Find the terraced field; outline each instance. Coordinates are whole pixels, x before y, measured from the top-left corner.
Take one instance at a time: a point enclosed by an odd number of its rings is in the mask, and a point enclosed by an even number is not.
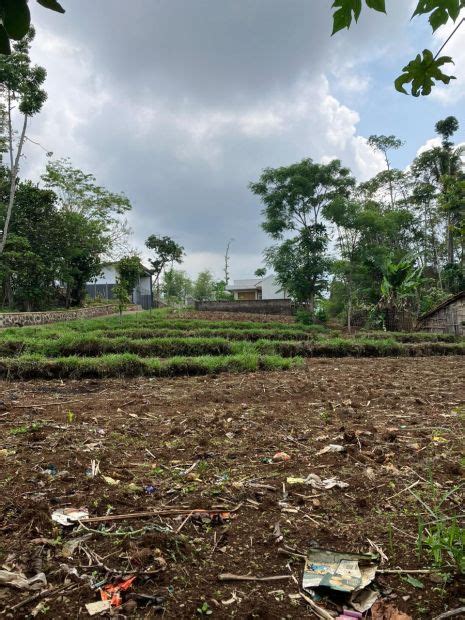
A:
[[[153,376],[193,375],[216,373],[224,371],[246,371],[287,369],[301,365],[305,357],[366,357],[444,355],[461,355],[465,353],[465,341],[450,335],[439,336],[420,333],[412,334],[373,332],[350,337],[317,325],[310,326],[274,321],[265,322],[180,318],[174,313],[158,311],[120,317],[101,318],[36,327],[4,329],[0,336],[0,376],[14,378]]]

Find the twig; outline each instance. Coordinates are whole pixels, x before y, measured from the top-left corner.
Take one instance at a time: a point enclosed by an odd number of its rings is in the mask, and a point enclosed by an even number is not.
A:
[[[324,609],[319,606],[308,596],[302,592],[299,592],[300,596],[308,603],[318,617],[324,620],[334,620],[332,615]]]
[[[208,514],[220,514],[223,512],[236,512],[242,505],[242,503],[230,510],[226,508],[222,509],[173,509],[149,511],[145,511],[141,512],[124,514],[108,515],[97,517],[90,517],[82,519],[78,522],[83,524],[88,523],[135,519],[140,518],[160,516],[171,516],[188,515],[192,516]]]
[[[461,607],[443,613],[435,617],[433,620],[443,620],[447,618],[453,617],[463,613],[465,613],[465,607]]]
[[[406,487],[400,491],[389,497],[388,497],[386,501],[388,501],[397,496],[405,492],[406,491],[411,489],[419,484],[420,484],[420,480],[418,480]]]
[[[278,554],[281,555],[285,555],[285,556],[301,560],[306,560],[306,556],[303,554],[296,552],[291,551],[283,548],[279,548],[278,550]]]
[[[184,526],[192,516],[192,514],[194,513],[190,512],[183,521],[180,526],[176,529],[175,534],[177,534],[181,531]]]
[[[428,574],[438,572],[433,569],[377,569],[376,573],[387,574]]]
[[[17,405],[13,403],[10,403],[9,406],[11,408],[43,408],[49,406],[53,406],[57,405],[73,403],[78,402],[82,402],[82,399],[72,399],[74,400],[61,401],[45,403],[25,405]]]
[[[280,575],[264,577],[259,577],[251,575],[238,575],[230,573],[223,573],[218,576],[218,581],[246,581],[263,582],[283,580],[291,579],[293,575]]]
[[[19,603],[9,608],[9,611],[15,611],[36,600],[43,598],[47,598],[53,595],[53,596],[59,593],[68,589],[72,589],[73,590],[78,588],[72,584],[67,584],[55,588],[51,590],[46,590],[42,592],[37,593],[25,599]]]

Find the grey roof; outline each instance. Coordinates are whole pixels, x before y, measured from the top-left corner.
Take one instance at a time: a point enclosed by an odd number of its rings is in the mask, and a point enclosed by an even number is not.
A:
[[[237,290],[251,290],[256,288],[263,280],[259,278],[255,278],[253,279],[246,279],[234,280],[233,284],[226,287],[226,289],[230,291]]]

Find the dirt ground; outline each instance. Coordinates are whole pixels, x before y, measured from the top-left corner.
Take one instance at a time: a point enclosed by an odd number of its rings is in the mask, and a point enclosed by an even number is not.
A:
[[[315,359],[297,371],[167,379],[4,382],[0,383],[0,453],[1,475],[0,568],[23,572],[28,576],[44,571],[51,595],[26,602],[35,592],[0,587],[0,615],[6,618],[40,617],[55,618],[88,618],[84,604],[99,600],[99,593],[88,584],[123,575],[137,575],[127,594],[119,616],[147,618],[163,613],[166,618],[299,618],[316,617],[298,596],[303,564],[278,552],[286,546],[303,553],[313,544],[342,551],[373,551],[370,540],[387,555],[380,570],[432,568],[429,559],[417,555],[418,513],[427,522],[429,514],[411,492],[429,503],[433,490],[441,495],[463,481],[465,380],[465,358],[446,357],[409,359]],[[384,598],[415,618],[431,618],[445,610],[465,604],[465,582],[455,577],[444,584],[437,573],[414,574],[424,587],[408,584],[406,574],[379,573],[376,580]],[[51,512],[64,507],[87,507],[91,517],[171,509],[188,510],[179,516],[160,516],[91,523],[65,528],[51,521]],[[305,477],[312,472],[324,479],[335,476],[350,486],[319,492],[304,484],[287,484],[287,477]],[[219,582],[219,573],[262,576],[285,575],[291,578],[266,582]],[[442,507],[447,514],[463,513],[463,489]],[[189,518],[189,509],[219,509],[227,513],[215,518]],[[162,597],[164,611],[157,611],[152,602],[136,596],[142,594]],[[344,452],[316,454],[328,444],[344,445]],[[287,462],[271,462],[277,451],[284,451],[291,457]],[[86,536],[73,550],[65,543]],[[101,472],[92,478],[91,461]]]

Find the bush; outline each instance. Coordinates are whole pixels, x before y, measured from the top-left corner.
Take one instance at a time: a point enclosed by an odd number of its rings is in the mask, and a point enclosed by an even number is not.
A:
[[[303,325],[311,325],[314,323],[315,317],[313,313],[309,311],[304,308],[298,308],[296,311],[295,315],[295,319],[297,323],[299,323]]]

